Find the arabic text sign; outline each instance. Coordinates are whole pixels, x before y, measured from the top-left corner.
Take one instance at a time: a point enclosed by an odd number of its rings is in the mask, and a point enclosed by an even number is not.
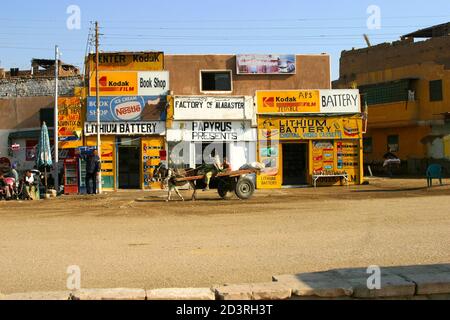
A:
[[[100,119],[102,122],[129,121],[164,120],[166,119],[166,96],[120,96],[116,97],[100,97]],[[93,122],[97,121],[97,106],[95,97],[88,97],[87,102],[87,121]]]
[[[139,72],[111,71],[107,72],[103,71],[99,73],[99,92],[100,96],[122,96],[163,95],[168,93],[169,89],[169,73],[164,71],[158,72]],[[96,80],[95,73],[92,73],[90,79],[90,95],[95,97],[96,91]]]
[[[245,97],[216,97],[194,96],[188,96],[184,97],[175,97],[174,102],[174,120],[201,120],[205,119],[216,120],[238,120],[245,119],[247,103]]]
[[[156,121],[152,122],[123,122],[101,123],[100,126],[100,133],[103,135],[160,135],[165,133],[165,123],[162,121]],[[84,130],[86,136],[97,135],[97,124],[86,122]]]
[[[143,52],[139,53],[99,53],[99,71],[159,71],[164,69],[164,52]],[[89,55],[89,61],[90,69],[91,71],[95,70],[95,55]]]
[[[252,74],[296,74],[296,56],[291,54],[292,55],[274,55],[252,54],[245,54],[243,55],[237,55],[236,59],[237,69],[237,74],[241,75]]]

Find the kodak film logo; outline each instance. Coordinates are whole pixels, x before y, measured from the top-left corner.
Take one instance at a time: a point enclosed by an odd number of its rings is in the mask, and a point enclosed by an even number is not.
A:
[[[275,98],[273,97],[264,97],[263,100],[263,106],[266,108],[274,108],[275,106]]]
[[[133,95],[137,93],[137,74],[135,73],[131,75],[125,73],[121,73],[117,72],[117,73],[104,74],[99,76],[99,91],[102,96],[125,95]],[[97,88],[96,89],[96,85],[95,76],[91,77],[91,93],[95,93]]]

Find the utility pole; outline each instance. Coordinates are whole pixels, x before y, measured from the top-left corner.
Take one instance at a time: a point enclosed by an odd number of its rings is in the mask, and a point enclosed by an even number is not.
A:
[[[59,120],[58,97],[59,94],[58,89],[59,82],[58,80],[59,74],[59,48],[56,44],[55,49],[55,91],[54,114],[54,150],[55,156],[54,154],[55,159],[54,168],[55,168],[54,173],[54,186],[58,195],[59,192],[59,135],[58,137],[59,131]]]
[[[96,68],[96,104],[97,110],[96,108],[97,122],[97,145],[98,155],[100,159],[101,164],[101,133],[100,126],[101,122],[100,115],[100,107],[99,84],[99,32],[99,28],[97,20],[95,23],[95,35],[96,55],[95,62]],[[99,184],[98,193],[102,195],[102,172],[103,171],[99,170],[98,182]]]

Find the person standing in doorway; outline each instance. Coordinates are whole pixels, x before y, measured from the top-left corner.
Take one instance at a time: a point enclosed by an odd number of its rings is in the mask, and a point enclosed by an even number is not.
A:
[[[92,154],[90,154],[85,158],[86,162],[86,185],[88,195],[93,194],[97,194],[97,176],[101,169],[101,165],[97,150],[94,150]],[[91,182],[92,179],[92,188],[90,183]]]

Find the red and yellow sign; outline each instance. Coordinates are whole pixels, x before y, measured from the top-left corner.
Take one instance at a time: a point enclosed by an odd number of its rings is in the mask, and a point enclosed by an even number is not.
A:
[[[320,113],[320,90],[294,90],[292,91],[256,91],[257,105],[257,112],[260,114],[293,113]]]
[[[69,149],[81,147],[83,145],[82,136],[83,128],[82,105],[80,97],[67,97],[63,98],[58,98],[58,138],[60,143],[59,148],[62,149]]]
[[[258,131],[259,140],[305,140],[328,139],[358,139],[362,137],[362,119],[359,117],[301,117],[290,118],[270,117],[260,117],[258,120]]]
[[[99,53],[99,71],[160,71],[164,69],[164,52],[138,52],[134,53],[128,52],[118,52],[116,53]],[[88,57],[89,72],[93,72],[95,69],[95,55],[93,54]]]
[[[138,78],[136,72],[129,72],[121,71],[117,72],[111,71],[112,72],[103,71],[99,73],[99,96],[134,96],[138,95]],[[95,72],[90,75],[90,90],[89,94],[92,96],[96,94],[96,77]]]

